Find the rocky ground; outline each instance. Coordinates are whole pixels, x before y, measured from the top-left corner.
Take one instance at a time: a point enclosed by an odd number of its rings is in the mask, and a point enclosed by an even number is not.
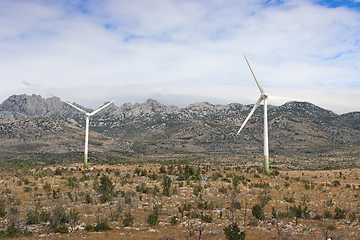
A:
[[[359,168],[320,171],[312,170],[282,170],[281,165],[274,166],[269,175],[262,173],[260,164],[249,157],[238,161],[221,155],[217,157],[218,161],[190,156],[173,156],[169,155],[165,158],[142,161],[138,159],[111,165],[90,165],[89,170],[83,170],[80,165],[61,165],[31,169],[23,168],[16,171],[1,172],[1,188],[0,225],[2,237],[15,236],[27,239],[56,239],[60,238],[71,239],[91,238],[100,239],[225,239],[224,228],[234,223],[247,234],[245,239],[311,239],[359,239],[360,203]]]

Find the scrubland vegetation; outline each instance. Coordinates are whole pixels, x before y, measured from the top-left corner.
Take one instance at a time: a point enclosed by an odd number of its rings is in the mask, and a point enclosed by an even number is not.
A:
[[[67,239],[87,238],[100,239],[329,239],[359,239],[360,206],[359,169],[355,168],[324,170],[319,171],[311,170],[307,164],[300,170],[295,160],[284,160],[273,164],[269,176],[263,173],[261,160],[257,160],[250,156],[230,156],[190,155],[151,157],[151,161],[144,156],[135,159],[108,164],[102,163],[90,163],[90,169],[84,171],[79,164],[70,164],[38,166],[31,168],[24,167],[1,172],[0,191],[0,234],[1,238],[14,237],[28,239],[54,239],[59,237]]]

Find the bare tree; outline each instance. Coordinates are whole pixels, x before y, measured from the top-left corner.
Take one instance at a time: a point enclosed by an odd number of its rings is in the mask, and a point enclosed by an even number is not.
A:
[[[263,208],[270,200],[270,196],[271,192],[269,188],[270,187],[265,187],[264,189],[260,190],[259,195],[260,204]]]
[[[244,205],[243,203],[244,209],[244,228],[246,226],[246,222],[247,212],[247,207],[248,205],[247,200],[248,199],[244,198]]]
[[[330,230],[332,225],[330,224],[326,224],[322,223],[320,226],[325,240],[326,240],[328,239],[330,234],[329,235],[329,230]]]
[[[285,226],[287,223],[287,221],[282,221],[282,223],[279,219],[279,212],[277,210],[277,203],[275,208],[274,206],[272,209],[272,216],[274,220],[276,229],[277,230],[278,240],[280,240],[281,239],[282,231]]]
[[[206,225],[207,225],[206,222],[202,221],[201,222],[196,224],[196,228],[199,233],[199,237],[198,240],[201,240],[202,234],[205,229]]]
[[[195,233],[196,227],[195,220],[193,219],[191,219],[186,222],[186,228],[187,234],[186,237],[185,235],[186,239],[191,239],[191,238]]]

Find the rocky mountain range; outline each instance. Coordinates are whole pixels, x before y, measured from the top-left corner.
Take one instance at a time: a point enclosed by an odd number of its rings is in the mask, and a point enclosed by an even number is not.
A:
[[[113,104],[92,117],[90,121],[90,151],[130,151],[142,153],[169,153],[184,152],[262,154],[263,115],[262,106],[258,108],[241,135],[236,134],[240,126],[253,106],[234,103],[223,105],[215,105],[205,102],[195,103],[183,108],[163,105],[155,100],[150,99],[143,103],[132,104],[128,103],[118,106]],[[38,95],[13,95],[0,104],[0,134],[1,154],[8,154],[18,152],[48,152],[57,153],[81,151],[83,147],[84,126],[85,122],[83,114],[55,97],[45,99]],[[339,115],[307,102],[288,102],[281,106],[268,106],[269,132],[269,142],[270,154],[292,155],[321,154],[329,154],[333,153],[351,155],[358,155],[360,147],[360,112],[355,112]],[[76,105],[90,112],[92,110]]]

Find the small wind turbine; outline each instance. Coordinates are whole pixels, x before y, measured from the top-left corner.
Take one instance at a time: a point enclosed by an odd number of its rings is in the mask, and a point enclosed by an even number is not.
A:
[[[115,101],[112,101],[108,103],[94,111],[90,113],[89,113],[82,109],[74,105],[67,101],[64,102],[73,107],[79,111],[85,114],[86,120],[85,140],[85,144],[84,159],[84,169],[87,169],[88,157],[88,144],[89,126],[89,122],[90,116],[92,116],[103,109],[110,105],[110,104],[114,102]]]
[[[261,93],[260,97],[257,101],[253,108],[243,123],[237,134],[240,134],[241,130],[243,129],[245,125],[258,107],[263,100],[264,102],[264,169],[265,173],[269,173],[269,161],[268,140],[268,130],[267,109],[267,100],[269,96],[268,95],[261,84],[258,80],[248,60],[244,54],[244,56],[246,61],[250,69],[258,87]]]

